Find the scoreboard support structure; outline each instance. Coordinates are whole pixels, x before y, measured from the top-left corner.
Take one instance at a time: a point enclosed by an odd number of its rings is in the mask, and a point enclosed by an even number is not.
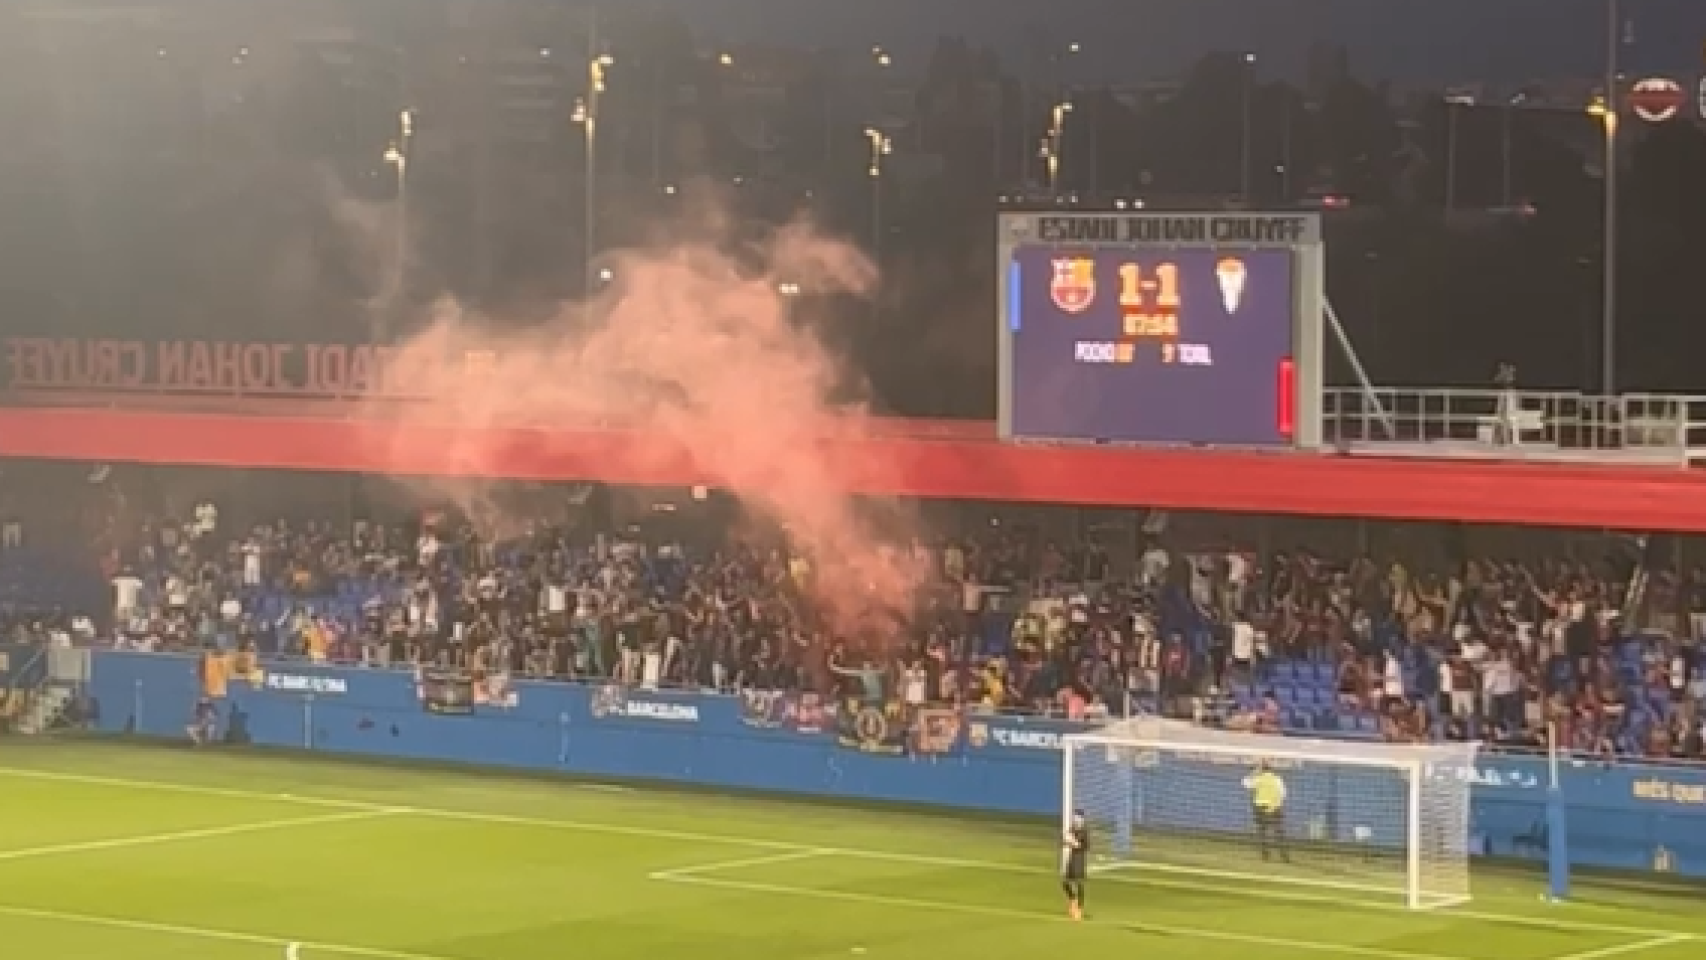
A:
[[[1322,444],[1324,337],[1329,326],[1371,402],[1373,390],[1326,297],[1324,248],[1320,218],[1316,214],[1239,212],[1089,213],[1002,212],[998,226],[998,426],[1004,439],[1119,444],[1311,449]]]

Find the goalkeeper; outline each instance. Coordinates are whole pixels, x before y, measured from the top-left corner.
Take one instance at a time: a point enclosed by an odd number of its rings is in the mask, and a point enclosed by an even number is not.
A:
[[[1063,834],[1061,852],[1061,887],[1068,900],[1068,916],[1075,921],[1083,919],[1083,909],[1090,851],[1090,836],[1083,811],[1074,810],[1068,828]]]
[[[1282,778],[1272,771],[1266,762],[1260,762],[1252,773],[1243,780],[1243,786],[1250,794],[1253,822],[1263,861],[1270,861],[1276,851],[1282,862],[1290,863],[1290,856],[1286,841],[1284,821],[1284,809],[1287,796],[1286,786]]]

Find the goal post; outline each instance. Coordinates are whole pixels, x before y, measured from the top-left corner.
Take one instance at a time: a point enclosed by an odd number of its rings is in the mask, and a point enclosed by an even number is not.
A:
[[[1136,718],[1063,739],[1062,820],[1081,810],[1098,835],[1096,870],[1137,869],[1196,875],[1211,879],[1347,890],[1401,897],[1413,909],[1434,909],[1469,901],[1469,800],[1476,746],[1458,743],[1419,745],[1297,739],[1212,729],[1175,721]],[[1282,781],[1286,797],[1280,814],[1258,831],[1247,780],[1262,765]]]

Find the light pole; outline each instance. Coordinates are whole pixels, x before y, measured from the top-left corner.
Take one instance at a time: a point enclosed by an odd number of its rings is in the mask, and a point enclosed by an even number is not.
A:
[[[886,78],[881,75],[894,65],[894,56],[883,46],[879,44],[872,46],[870,50],[871,61],[877,71],[877,82],[876,95],[879,108],[886,98],[887,86]],[[915,103],[912,115],[915,148],[921,151],[925,148],[924,137],[924,122],[925,118],[922,99]]]
[[[1029,189],[1033,149],[1030,130],[1030,111],[1033,100],[1031,69],[1027,68],[1020,76],[1019,95],[1019,137],[1020,151],[1019,182],[1025,189]],[[1046,67],[1049,74],[1049,96],[1057,99],[1061,96],[1060,69],[1063,60],[1083,53],[1083,45],[1075,40],[1057,48],[1050,48],[1045,40],[1042,46],[1033,50],[1040,50],[1040,54],[1033,54],[1032,63]]]
[[[1064,126],[1067,116],[1073,112],[1073,104],[1069,102],[1059,102],[1052,107],[1050,115],[1050,126],[1041,148],[1051,199],[1060,195],[1060,183],[1064,136]]]
[[[1506,99],[1503,109],[1501,129],[1501,207],[1507,211],[1511,209],[1513,202],[1513,129],[1514,113],[1517,108],[1526,102],[1526,94],[1520,92]]]
[[[1618,158],[1619,86],[1619,61],[1623,30],[1619,0],[1607,0],[1606,72],[1601,116],[1604,134],[1602,303],[1601,308],[1601,390],[1607,397],[1615,392],[1616,370],[1615,365],[1617,309]]]
[[[376,343],[384,343],[388,339],[390,316],[404,309],[406,296],[406,278],[409,240],[408,167],[413,134],[413,111],[409,109],[399,111],[397,137],[388,147],[383,156],[384,162],[395,170],[396,188],[390,274],[388,280],[384,306],[374,326]]]
[[[1243,56],[1241,74],[1240,179],[1240,198],[1247,206],[1251,200],[1252,158],[1253,146],[1252,125],[1253,89],[1256,54],[1247,51]]]
[[[892,151],[892,143],[889,137],[879,129],[868,127],[864,132],[869,145],[869,154],[867,172],[872,188],[872,255],[880,270],[882,258],[883,225],[882,214],[882,178],[886,158]],[[871,303],[872,320],[876,319],[880,312],[880,292],[873,296]]]
[[[585,265],[585,293],[589,298],[597,288],[597,276],[594,269],[597,225],[597,136],[600,100],[606,89],[607,69],[615,63],[611,55],[599,53],[595,29],[590,32],[587,66],[587,90],[585,96],[577,101],[572,120],[582,127],[584,138],[584,160],[583,237]]]
[[[1446,95],[1444,102],[1446,113],[1446,175],[1444,208],[1448,214],[1455,211],[1457,199],[1459,122],[1461,108],[1473,107],[1476,101],[1471,95],[1458,93]]]

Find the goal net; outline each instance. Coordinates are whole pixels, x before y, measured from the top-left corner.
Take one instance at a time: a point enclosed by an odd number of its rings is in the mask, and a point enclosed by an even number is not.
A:
[[[1476,747],[1458,743],[1418,745],[1294,739],[1210,729],[1174,721],[1136,718],[1064,739],[1062,818],[1082,810],[1095,833],[1096,870],[1137,869],[1193,874],[1213,879],[1332,888],[1402,896],[1413,909],[1430,909],[1467,902],[1470,896],[1468,859],[1469,799]],[[1251,799],[1252,775],[1263,767],[1283,783],[1284,801],[1279,813],[1258,824]]]

